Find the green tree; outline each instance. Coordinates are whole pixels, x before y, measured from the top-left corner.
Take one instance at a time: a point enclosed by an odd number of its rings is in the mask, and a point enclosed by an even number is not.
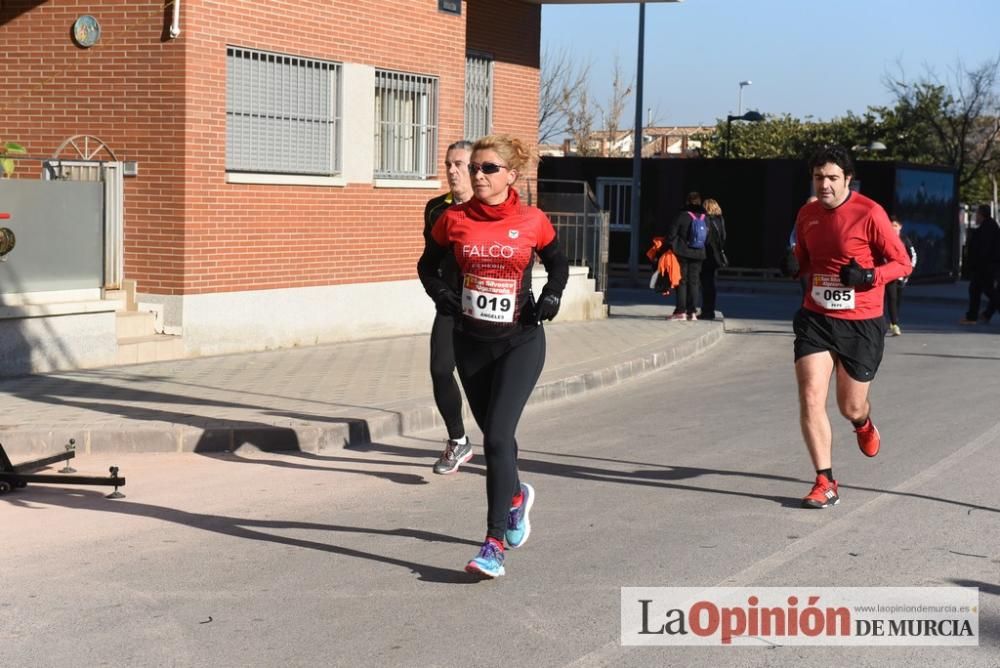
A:
[[[809,117],[800,120],[788,114],[765,117],[764,121],[754,123],[737,121],[731,123],[729,129],[731,145],[729,156],[743,158],[782,158],[805,159],[819,146],[835,143],[847,146],[866,145],[880,136],[882,120],[878,114],[870,110],[860,117],[849,112],[846,116],[828,121],[814,121]],[[725,153],[727,122],[721,118],[712,132],[698,137],[702,142],[702,154],[708,157],[719,157]]]
[[[950,81],[942,81],[929,70],[920,78],[911,82],[902,77],[885,79],[885,86],[895,98],[895,106],[882,110],[886,120],[885,131],[893,156],[903,160],[945,165],[957,169],[963,200],[978,201],[966,197],[975,191],[983,176],[995,174],[1000,164],[1000,97],[996,88],[1000,80],[1000,57],[974,68],[965,67],[960,60],[952,70]]]

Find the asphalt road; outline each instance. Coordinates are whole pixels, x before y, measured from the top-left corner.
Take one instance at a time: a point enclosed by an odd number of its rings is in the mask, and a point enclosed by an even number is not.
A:
[[[532,537],[522,549],[508,552],[506,577],[479,583],[460,570],[482,542],[485,516],[483,461],[478,456],[456,476],[438,477],[429,471],[440,445],[434,432],[387,440],[364,450],[316,455],[245,452],[228,456],[144,455],[87,458],[98,472],[114,459],[131,478],[144,480],[124,502],[107,501],[99,491],[35,487],[0,498],[0,531],[3,541],[0,655],[8,666],[458,666],[506,664],[532,666],[1000,666],[1000,511],[994,481],[1000,466],[1000,327],[960,329],[953,307],[906,304],[903,336],[887,340],[887,355],[872,391],[875,418],[883,435],[883,452],[872,461],[859,454],[846,421],[834,417],[834,471],[841,484],[841,505],[821,512],[798,508],[814,477],[797,425],[789,320],[793,296],[723,295],[729,336],[704,356],[626,384],[528,410],[519,431],[522,478],[537,488]],[[979,586],[981,646],[975,648],[701,647],[622,647],[619,643],[621,586]],[[640,292],[616,294],[615,317],[661,317],[666,307]]]

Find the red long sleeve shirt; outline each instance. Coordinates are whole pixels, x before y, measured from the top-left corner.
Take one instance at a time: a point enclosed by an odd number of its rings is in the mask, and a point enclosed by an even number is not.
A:
[[[803,308],[832,317],[850,320],[872,319],[883,315],[884,287],[887,283],[910,274],[912,269],[908,255],[883,208],[873,200],[853,191],[841,205],[833,209],[827,209],[818,201],[808,203],[801,208],[796,219],[797,243],[794,250],[800,266],[800,275],[805,276],[810,287],[803,299]],[[849,263],[853,257],[862,268],[874,268],[874,284],[869,287],[855,287],[854,308],[828,308],[823,304],[822,292],[829,300],[831,292],[840,290],[839,275],[841,267]]]

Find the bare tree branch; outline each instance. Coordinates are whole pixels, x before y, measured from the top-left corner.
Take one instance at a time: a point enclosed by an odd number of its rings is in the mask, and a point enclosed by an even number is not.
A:
[[[896,112],[900,126],[929,134],[927,145],[930,159],[953,167],[959,172],[959,182],[962,187],[971,183],[986,169],[994,169],[1000,161],[998,142],[1000,138],[1000,96],[996,87],[1000,81],[1000,56],[975,68],[966,67],[960,60],[952,67],[949,81],[942,81],[928,67],[922,77],[911,83],[904,77],[883,77],[883,83],[896,100]]]
[[[554,52],[547,50],[542,54],[539,100],[539,142],[543,143],[547,141],[570,133],[569,115],[575,114],[581,97],[586,98],[585,92],[589,82],[590,63],[578,64],[573,62],[568,52],[564,49]]]
[[[623,76],[621,64],[617,53],[614,58],[611,95],[609,101],[603,105],[598,105],[601,114],[603,130],[607,133],[608,149],[607,156],[612,157],[620,157],[626,154],[616,143],[621,123],[621,118],[633,90],[633,82],[626,83]],[[637,150],[641,150],[642,138],[632,141]]]

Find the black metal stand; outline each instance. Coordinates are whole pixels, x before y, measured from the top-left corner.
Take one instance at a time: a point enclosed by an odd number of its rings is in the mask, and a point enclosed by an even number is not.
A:
[[[66,447],[67,452],[21,463],[15,466],[10,460],[1,443],[0,446],[0,494],[4,494],[13,490],[23,488],[29,483],[41,483],[83,485],[114,486],[115,490],[106,497],[114,499],[125,497],[117,489],[125,485],[125,478],[118,476],[118,467],[110,466],[110,477],[105,477],[57,474],[41,474],[33,472],[63,461],[67,461],[75,457],[75,443],[72,439]],[[67,465],[63,470],[74,470]]]

